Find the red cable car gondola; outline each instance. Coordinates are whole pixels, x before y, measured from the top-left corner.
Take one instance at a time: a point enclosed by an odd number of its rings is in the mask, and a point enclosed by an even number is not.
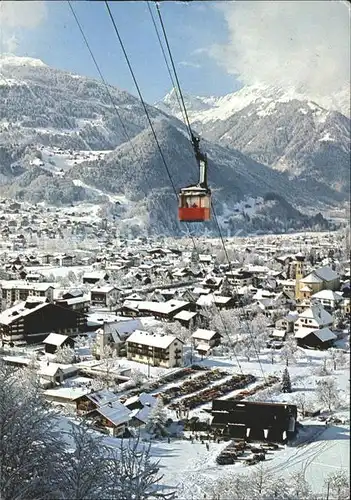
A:
[[[178,216],[180,221],[191,222],[200,222],[210,220],[211,204],[211,191],[207,184],[207,155],[200,152],[199,145],[200,139],[192,135],[192,143],[195,151],[195,155],[198,163],[200,172],[199,177],[199,183],[196,185],[191,185],[181,189],[179,195],[179,201]]]

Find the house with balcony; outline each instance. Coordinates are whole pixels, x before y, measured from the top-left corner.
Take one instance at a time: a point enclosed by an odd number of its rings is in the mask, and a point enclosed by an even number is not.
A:
[[[2,280],[0,284],[2,299],[3,309],[10,307],[16,302],[20,301],[24,301],[29,297],[45,297],[49,302],[53,302],[53,295],[54,287],[52,284],[44,282],[30,282],[19,280]]]
[[[126,342],[127,348],[127,358],[134,361],[167,368],[178,367],[183,366],[183,341],[171,335],[153,333],[140,330],[137,330],[130,335]]]
[[[311,304],[319,304],[326,310],[330,312],[338,308],[342,302],[343,298],[341,292],[335,292],[332,290],[324,289],[312,295],[310,299]]]
[[[195,347],[197,351],[201,354],[207,354],[211,348],[219,345],[221,340],[221,335],[217,332],[213,330],[201,329],[199,328],[193,333],[191,337]]]
[[[119,290],[110,284],[105,286],[98,286],[91,289],[91,296],[90,301],[92,306],[104,307],[108,307],[111,305],[115,305],[119,297]]]
[[[0,338],[3,343],[11,343],[20,342],[35,343],[43,341],[49,334],[53,332],[70,336],[85,331],[87,320],[85,315],[67,308],[60,307],[52,303],[47,302],[44,298],[28,297],[27,301],[23,301],[8,309],[0,313]]]

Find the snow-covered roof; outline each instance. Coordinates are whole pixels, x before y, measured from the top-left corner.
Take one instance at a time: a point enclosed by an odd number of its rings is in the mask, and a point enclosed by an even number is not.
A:
[[[52,377],[56,375],[58,371],[62,371],[62,369],[59,364],[55,363],[51,363],[47,364],[43,364],[41,365],[39,370],[38,371],[39,376],[48,376]]]
[[[31,308],[26,308],[25,306],[26,302],[23,301],[12,307],[7,309],[0,313],[0,324],[9,325],[21,317],[23,317],[33,313],[44,307],[45,307],[49,304],[46,302],[42,302],[35,306]]]
[[[321,299],[335,301],[341,301],[342,299],[342,297],[340,293],[334,292],[335,291],[324,289],[326,290],[322,290],[316,293],[311,296],[311,299]]]
[[[65,299],[58,299],[57,303],[63,302],[69,305],[79,304],[85,302],[89,302],[90,300],[89,296],[87,295],[82,295],[84,296],[71,297],[73,298]]]
[[[1,283],[1,287],[4,289],[14,289],[29,290],[42,291],[46,291],[50,288],[54,288],[54,284],[45,282],[28,283],[24,281],[20,280],[2,280]]]
[[[130,416],[130,418],[135,418],[145,424],[148,420],[152,409],[150,406],[143,406],[141,409],[137,408],[131,411]]]
[[[203,307],[210,306],[211,306],[214,300],[212,293],[211,295],[200,295],[200,296],[196,302],[196,304]]]
[[[320,283],[324,281],[332,281],[338,279],[339,277],[338,273],[337,273],[329,266],[324,266],[322,267],[317,269],[313,271],[308,275],[302,279],[300,281],[304,283]]]
[[[175,320],[180,320],[189,321],[197,315],[197,312],[193,312],[182,310],[184,311],[181,311],[176,315],[174,317]]]
[[[76,399],[85,395],[89,394],[90,389],[83,387],[57,387],[59,388],[44,390],[44,396],[55,397],[63,399],[67,399],[67,401],[72,401]]]
[[[232,297],[228,296],[216,295],[214,295],[214,302],[217,304],[225,304],[232,300]]]
[[[114,401],[102,406],[98,407],[96,411],[116,426],[120,425],[129,421],[131,415],[131,411],[118,401]]]
[[[307,309],[300,314],[299,317],[302,318],[312,319],[317,322],[318,325],[325,325],[333,323],[333,319],[332,315],[327,312],[321,305],[317,304],[316,304]]]
[[[295,338],[301,339],[306,337],[311,334],[315,335],[318,339],[324,342],[337,339],[337,336],[327,327],[321,328],[323,329],[305,328],[299,329],[295,334]]]
[[[300,287],[300,292],[311,292],[312,290],[309,286],[305,284],[301,289]]]
[[[91,289],[91,293],[105,293],[105,294],[110,292],[116,289],[115,288],[115,287],[111,285],[105,285],[107,286],[102,286],[96,287]]]
[[[285,330],[275,329],[274,329],[272,333],[270,335],[271,337],[283,339],[286,335],[286,331]]]
[[[331,340],[336,340],[337,338],[337,336],[327,327],[325,327],[321,329],[315,331],[314,334],[316,336],[323,342],[325,342]]]
[[[88,397],[90,400],[99,406],[103,406],[107,404],[108,403],[116,401],[118,398],[115,394],[105,389],[89,394]]]
[[[174,341],[182,342],[176,337],[171,335],[151,333],[144,331],[140,330],[136,330],[135,332],[130,335],[126,342],[129,343],[136,343],[140,344],[163,349],[167,349]]]
[[[66,335],[59,334],[55,333],[50,333],[45,339],[42,343],[56,346],[61,346],[69,337]]]
[[[210,348],[208,344],[204,343],[201,343],[196,346],[196,350],[205,352],[209,351]]]
[[[338,273],[337,273],[329,266],[324,266],[320,268],[319,268],[313,272],[318,276],[318,277],[325,281],[332,281],[338,279],[339,277]]]
[[[102,279],[106,276],[107,272],[105,270],[101,270],[99,271],[93,271],[84,273],[83,278],[84,279]]]
[[[211,293],[211,289],[207,288],[195,287],[192,292],[193,294],[202,295],[206,295]]]
[[[191,337],[197,339],[206,340],[210,340],[216,335],[216,331],[212,330],[202,329],[197,329],[192,335]]]
[[[296,311],[289,311],[289,312],[285,317],[285,319],[289,322],[296,322],[299,317],[299,313]]]
[[[312,284],[321,283],[323,282],[323,279],[322,279],[315,274],[315,272],[313,272],[308,275],[300,280],[301,283],[308,283]]]
[[[189,304],[190,302],[171,299],[165,302],[144,301],[126,300],[123,305],[129,307],[142,311],[147,311],[153,313],[169,314],[174,311],[183,307]]]

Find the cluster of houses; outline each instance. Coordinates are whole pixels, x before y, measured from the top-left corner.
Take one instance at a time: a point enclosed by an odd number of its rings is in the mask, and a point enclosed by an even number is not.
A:
[[[229,250],[230,264],[220,257],[221,248],[209,240],[200,252],[189,251],[180,239],[158,242],[145,238],[129,242],[106,237],[106,230],[97,222],[87,222],[85,230],[102,242],[99,248],[72,250],[68,253],[38,250],[33,237],[55,239],[66,230],[78,234],[85,223],[74,215],[65,219],[54,210],[48,212],[43,206],[31,207],[5,200],[0,205],[0,218],[3,222],[0,243],[0,355],[6,363],[16,366],[35,366],[46,398],[56,404],[67,405],[78,414],[87,416],[96,427],[116,436],[125,436],[132,429],[146,424],[158,398],[144,392],[121,399],[108,389],[95,390],[93,381],[102,375],[101,361],[112,354],[125,363],[113,371],[114,381],[122,385],[131,381],[131,366],[158,367],[169,374],[186,364],[189,350],[204,357],[210,356],[219,345],[227,341],[222,331],[213,327],[213,316],[237,311],[251,319],[260,314],[266,316],[268,348],[280,348],[288,338],[294,338],[300,346],[315,349],[327,349],[347,332],[351,310],[350,265],[334,236],[329,234],[291,235],[283,237],[242,238]],[[80,336],[92,341],[89,357],[83,363],[76,348]],[[71,362],[58,362],[54,356],[65,348],[69,348],[75,355]]]

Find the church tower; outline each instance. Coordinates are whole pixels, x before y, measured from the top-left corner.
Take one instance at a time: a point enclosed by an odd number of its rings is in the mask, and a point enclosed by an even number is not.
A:
[[[300,286],[300,281],[303,277],[304,267],[305,256],[300,252],[299,253],[295,255],[295,300],[298,301],[301,299]]]

